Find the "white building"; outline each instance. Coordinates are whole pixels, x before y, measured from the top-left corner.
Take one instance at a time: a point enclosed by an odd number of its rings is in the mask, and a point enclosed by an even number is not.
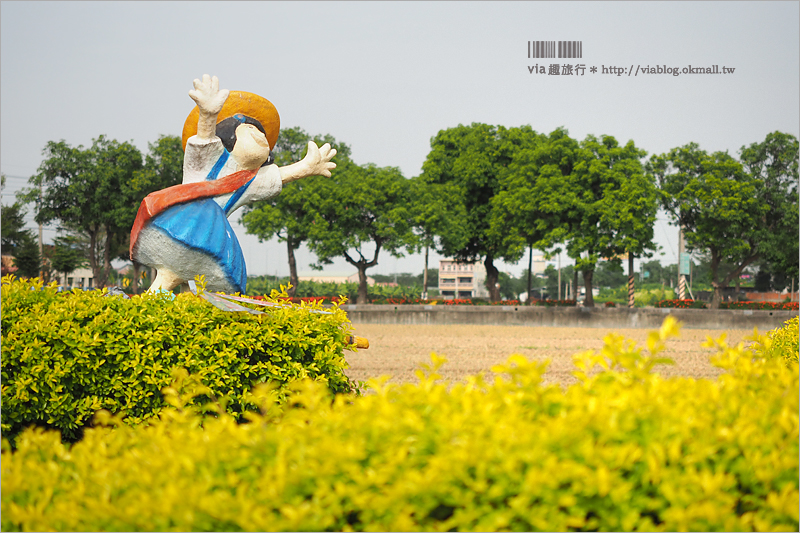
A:
[[[93,273],[91,269],[82,267],[75,270],[67,274],[66,276],[62,273],[54,273],[54,275],[60,284],[68,289],[79,288],[94,288]]]
[[[485,267],[482,262],[464,263],[449,259],[440,260],[438,283],[439,292],[444,299],[465,298],[489,298],[489,293],[485,285],[486,277]]]

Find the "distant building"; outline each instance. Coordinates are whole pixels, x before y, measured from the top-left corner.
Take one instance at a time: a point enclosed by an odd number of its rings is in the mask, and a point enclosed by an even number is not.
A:
[[[324,283],[335,283],[339,284],[346,283],[358,283],[359,279],[358,272],[349,275],[340,273],[298,273],[298,281],[310,281]],[[376,284],[374,278],[367,276],[367,284],[371,286]]]
[[[540,253],[534,253],[532,260],[532,271],[533,275],[541,276],[544,275],[547,265],[544,255]],[[523,258],[519,264],[525,266],[525,276],[527,276],[527,264],[525,260],[528,258]]]
[[[485,286],[486,274],[485,267],[482,262],[464,263],[449,259],[440,260],[438,286],[441,295],[444,299],[465,298],[489,298],[489,293]]]
[[[65,277],[63,273],[54,274],[59,283],[59,284],[69,289],[76,288],[94,288],[93,271],[88,268],[79,268],[67,274]]]
[[[1,255],[2,267],[2,276],[15,273],[18,270],[16,266],[14,266],[14,257],[9,255]]]

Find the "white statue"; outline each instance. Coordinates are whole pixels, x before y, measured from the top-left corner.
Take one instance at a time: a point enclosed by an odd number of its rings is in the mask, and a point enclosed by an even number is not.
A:
[[[171,290],[201,274],[205,276],[207,290],[245,293],[247,275],[243,254],[227,218],[241,206],[278,195],[284,184],[307,176],[318,175],[330,177],[335,164],[331,160],[337,152],[327,143],[320,148],[310,141],[307,156],[299,162],[283,167],[276,166],[271,155],[279,132],[279,115],[269,100],[248,92],[219,90],[218,78],[204,75],[202,81],[194,79],[194,89],[188,94],[198,104],[187,119],[183,133],[184,153],[183,184],[151,194],[142,202],[131,235],[130,253],[132,260],[157,269],[157,275],[149,291]]]

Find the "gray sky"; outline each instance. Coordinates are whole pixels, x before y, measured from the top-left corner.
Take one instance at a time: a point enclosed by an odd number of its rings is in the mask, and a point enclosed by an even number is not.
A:
[[[417,176],[430,149],[430,140],[439,130],[476,121],[509,127],[527,124],[545,134],[562,125],[579,141],[589,134],[613,136],[622,143],[632,140],[651,155],[694,141],[707,151],[728,150],[731,154],[777,130],[798,136],[800,125],[800,2],[335,2],[55,2],[3,1],[0,5],[0,168],[10,178],[2,198],[6,205],[40,165],[45,144],[51,140],[87,146],[101,133],[120,141],[131,141],[143,151],[162,134],[180,135],[184,120],[194,105],[188,95],[193,80],[206,73],[218,76],[222,88],[255,92],[275,103],[284,127],[300,126],[311,134],[329,134],[350,145],[355,162],[399,167],[406,177]],[[274,240],[261,245],[238,224],[239,212],[231,218],[247,258],[248,274],[289,274],[285,246]],[[581,59],[528,59],[530,40],[582,40]],[[677,229],[661,213],[656,232],[664,265],[677,262]],[[422,254],[396,259],[384,253],[370,273],[422,272]],[[734,67],[731,74],[642,74],[641,67],[673,67]],[[554,64],[585,65],[584,76],[530,74],[530,66]],[[305,272],[314,255],[301,249],[297,267]],[[527,267],[527,257],[517,265],[499,265],[517,276]],[[354,272],[342,259],[328,271]],[[603,67],[625,69],[623,75],[603,74]],[[56,234],[47,230],[46,241]]]

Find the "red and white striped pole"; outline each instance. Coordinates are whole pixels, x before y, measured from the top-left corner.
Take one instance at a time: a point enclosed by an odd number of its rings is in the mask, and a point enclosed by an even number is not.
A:
[[[634,278],[633,255],[630,251],[628,254],[628,269],[629,273],[628,278],[628,307],[633,309],[634,305]]]

